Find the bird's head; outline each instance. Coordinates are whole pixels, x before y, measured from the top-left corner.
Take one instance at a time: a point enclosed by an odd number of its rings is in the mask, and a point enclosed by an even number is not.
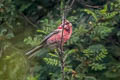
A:
[[[67,20],[64,21],[66,22],[62,22],[62,23],[58,28],[58,29],[62,29],[64,25],[64,29],[68,31],[68,30],[72,29],[72,24]]]

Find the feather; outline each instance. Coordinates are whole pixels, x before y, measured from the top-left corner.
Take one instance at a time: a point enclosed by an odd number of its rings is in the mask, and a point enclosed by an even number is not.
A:
[[[48,35],[41,41],[40,45],[44,44],[49,38],[56,34],[57,34],[63,30],[61,29],[57,29],[55,30]]]

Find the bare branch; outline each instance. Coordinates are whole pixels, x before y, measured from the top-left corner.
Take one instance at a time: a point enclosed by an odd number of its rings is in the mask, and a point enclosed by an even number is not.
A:
[[[76,0],[72,0],[71,4],[70,5],[70,9],[72,7],[75,1]]]
[[[25,20],[29,23],[34,27],[37,28],[37,24],[36,26],[35,24],[31,22],[32,21],[28,19],[27,16],[26,17],[23,13],[19,13],[25,18]]]
[[[91,0],[86,1],[84,0],[79,0],[81,2],[79,2],[81,6],[82,4],[82,6],[87,8],[91,8],[98,9],[103,7],[101,6],[94,5],[94,7],[91,1]]]
[[[68,5],[70,2],[70,0],[68,0],[67,3],[67,4],[64,9],[60,9],[63,10],[62,13],[63,11],[62,16],[62,35],[61,39],[60,48],[58,48],[59,53],[59,57],[61,64],[61,68],[62,76],[62,80],[66,79],[65,78],[65,71],[64,73],[65,62],[63,48],[63,42],[64,44],[63,39],[63,35],[65,23],[66,17],[69,12],[72,8],[71,8],[75,0],[72,0],[71,4],[69,5],[71,6]]]
[[[85,4],[87,5],[84,6],[91,8],[96,8],[94,9],[101,8],[103,7],[99,6],[94,6]]]

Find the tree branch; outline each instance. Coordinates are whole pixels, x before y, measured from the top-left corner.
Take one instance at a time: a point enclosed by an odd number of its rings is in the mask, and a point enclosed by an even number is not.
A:
[[[87,2],[84,0],[80,0],[80,2],[79,3],[84,7],[97,9],[102,8],[102,6],[93,5],[95,6],[93,6],[92,2],[89,0]]]
[[[32,21],[28,19],[27,16],[26,17],[23,13],[19,13],[25,18],[25,20],[29,23],[34,27],[37,28],[37,24],[36,26],[35,24],[31,22]]]
[[[60,14],[62,14],[62,35],[61,39],[60,48],[58,49],[59,51],[59,57],[61,64],[61,68],[62,76],[62,80],[65,80],[65,71],[64,73],[65,62],[64,57],[63,44],[64,43],[63,40],[64,42],[63,37],[64,29],[66,17],[68,13],[71,9],[72,6],[75,1],[76,0],[72,0],[71,4],[70,5],[69,7],[68,5],[70,2],[70,0],[68,0],[67,5],[63,7],[65,7],[66,8],[60,10],[64,10],[60,12],[64,12]]]

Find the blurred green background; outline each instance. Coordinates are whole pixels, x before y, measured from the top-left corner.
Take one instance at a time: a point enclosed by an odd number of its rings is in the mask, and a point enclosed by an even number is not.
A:
[[[61,7],[65,7],[68,1],[72,2],[72,0],[0,0],[0,80],[61,80],[60,62],[58,56],[55,51],[50,51],[46,49],[41,49],[36,56],[29,60],[27,58],[24,54],[32,48],[40,44],[41,40],[48,34],[54,30],[61,22]],[[65,65],[66,63],[65,70],[65,80],[120,80],[120,0],[75,0],[74,4],[73,4],[72,8],[66,17],[73,25],[73,33],[71,39],[64,45],[64,49],[66,58]],[[61,5],[61,1],[65,3],[65,5]]]

